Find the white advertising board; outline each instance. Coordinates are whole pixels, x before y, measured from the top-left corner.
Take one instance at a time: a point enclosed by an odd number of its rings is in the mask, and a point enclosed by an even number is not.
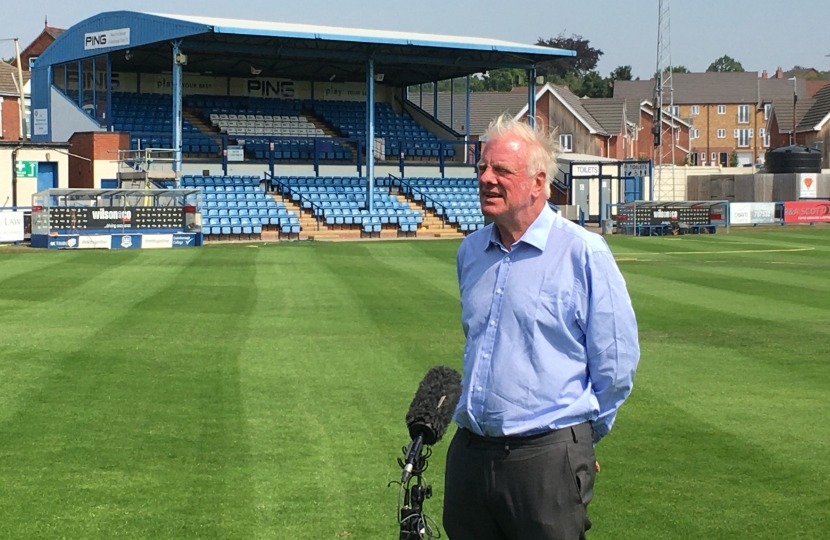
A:
[[[32,109],[33,117],[33,135],[48,135],[48,109]]]
[[[244,161],[244,146],[238,145],[229,145],[227,148],[227,158],[228,162],[240,162]]]
[[[142,236],[142,249],[156,249],[173,248],[173,234],[148,234]]]
[[[817,181],[818,179],[816,174],[808,173],[803,173],[798,175],[800,190],[799,198],[817,198]]]
[[[775,219],[775,203],[731,203],[729,208],[731,225],[765,224],[774,223]]]
[[[78,249],[111,249],[111,235],[81,235],[78,239]]]
[[[19,211],[0,211],[0,243],[5,242],[19,242],[24,240],[24,213]]]

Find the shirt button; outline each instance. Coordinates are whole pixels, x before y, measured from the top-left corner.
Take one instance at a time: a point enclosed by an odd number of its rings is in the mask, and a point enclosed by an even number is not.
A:
[[[504,259],[505,262],[510,262],[510,257],[508,256],[507,255]]]
[[[501,288],[498,288],[496,291],[497,294],[502,294],[502,292],[503,292]]]
[[[485,359],[489,358],[489,354],[488,353],[484,353],[483,356],[484,360]]]
[[[491,327],[496,325],[496,324],[495,320],[491,320],[490,323],[490,325]]]
[[[482,391],[482,387],[481,386],[477,386],[476,389],[476,391],[480,392]]]

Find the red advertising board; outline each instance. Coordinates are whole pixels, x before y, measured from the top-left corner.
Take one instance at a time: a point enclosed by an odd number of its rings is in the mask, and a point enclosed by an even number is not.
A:
[[[830,222],[830,201],[792,201],[784,203],[784,223],[790,223],[829,222]]]

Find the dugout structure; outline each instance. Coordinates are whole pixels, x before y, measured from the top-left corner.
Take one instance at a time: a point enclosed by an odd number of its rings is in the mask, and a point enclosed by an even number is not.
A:
[[[32,247],[55,249],[137,249],[194,247],[201,246],[203,242],[200,211],[202,192],[196,189],[144,189],[140,190],[118,189],[106,190],[84,189],[47,189],[32,196]]]
[[[716,234],[718,226],[728,227],[729,201],[633,201],[616,205],[610,205],[609,213],[615,216],[618,234],[636,236],[656,236],[690,234]]]

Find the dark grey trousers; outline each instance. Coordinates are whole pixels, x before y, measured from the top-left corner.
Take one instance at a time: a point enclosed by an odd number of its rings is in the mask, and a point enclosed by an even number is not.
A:
[[[595,475],[595,461],[590,424],[583,424],[529,437],[481,437],[465,429],[458,430],[449,447],[447,459],[443,524],[450,540],[581,540],[592,525],[585,511],[592,498]]]

